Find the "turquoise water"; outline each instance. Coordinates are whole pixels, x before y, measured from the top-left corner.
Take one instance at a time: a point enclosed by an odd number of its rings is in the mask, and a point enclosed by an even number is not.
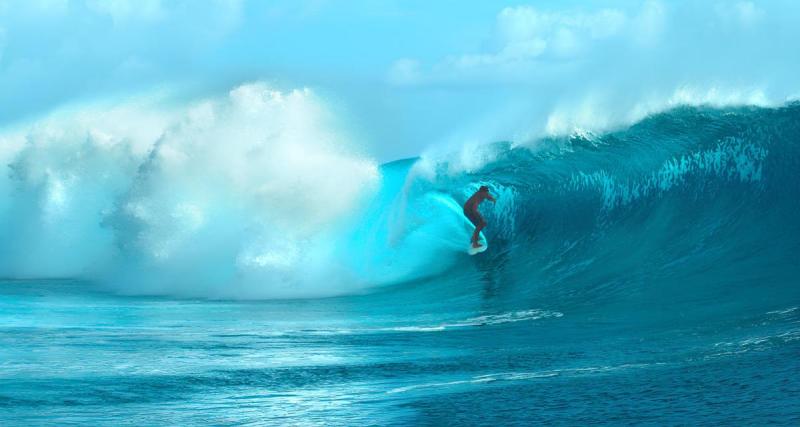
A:
[[[363,424],[406,425],[549,423],[659,423],[795,424],[798,420],[800,325],[800,310],[793,306],[781,310],[722,313],[717,309],[693,321],[686,311],[676,311],[672,325],[647,323],[585,309],[551,307],[519,312],[501,302],[486,281],[465,284],[476,296],[457,298],[457,307],[444,314],[442,305],[408,304],[420,291],[396,290],[368,297],[286,302],[211,302],[149,297],[121,297],[95,292],[84,282],[3,282],[0,369],[3,424],[117,424],[123,419],[134,425],[238,424],[343,425]],[[447,297],[438,291],[428,297]]]
[[[797,425],[800,421],[800,262],[800,182],[797,178],[800,106],[775,109],[676,109],[614,133],[541,140],[534,149],[498,144],[489,147],[481,167],[464,169],[453,162],[412,159],[381,166],[381,188],[331,237],[338,274],[318,284],[327,290],[345,276],[354,283],[344,292],[291,299],[249,298],[185,293],[185,287],[122,289],[108,274],[59,280],[7,279],[0,284],[0,425],[194,425],[409,425],[660,424]],[[463,219],[447,213],[482,183],[500,197],[496,206],[484,206],[490,250],[472,257],[465,254]],[[160,269],[140,275],[125,269],[125,285],[151,279]],[[117,238],[120,256],[133,256],[124,240],[129,231]],[[112,214],[103,227],[131,226]]]

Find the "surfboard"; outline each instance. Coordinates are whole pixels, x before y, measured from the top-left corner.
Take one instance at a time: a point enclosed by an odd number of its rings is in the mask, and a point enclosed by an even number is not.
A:
[[[458,240],[462,238],[466,238],[466,243],[464,247],[465,252],[472,256],[483,252],[488,249],[488,242],[483,232],[479,233],[479,241],[482,245],[477,248],[473,248],[469,240],[476,228],[463,213],[461,206],[457,203],[448,195],[440,193],[429,193],[427,196],[444,206],[454,214],[457,219],[455,225],[456,234],[452,243],[454,248],[458,248],[459,244]],[[457,232],[459,224],[463,227],[464,234]]]
[[[470,255],[475,255],[483,252],[488,249],[488,242],[482,231],[478,237],[478,241],[482,245],[476,248],[472,246],[471,241],[467,245],[467,253]],[[470,237],[474,231],[475,227],[467,218],[462,216],[465,221],[466,227]]]
[[[481,245],[482,246],[476,247],[478,248],[473,247],[471,243],[468,245],[467,253],[470,255],[475,255],[479,253],[481,253],[487,250],[488,246],[488,245],[485,240],[486,239],[480,239]]]
[[[474,248],[468,240],[467,247],[467,253],[472,256],[485,251],[488,249],[488,243],[486,238],[482,232],[478,235],[478,240],[481,246]],[[464,226],[468,234],[467,234],[470,238],[475,230],[475,226],[472,223],[460,210],[461,209],[456,209],[458,215],[462,218]]]

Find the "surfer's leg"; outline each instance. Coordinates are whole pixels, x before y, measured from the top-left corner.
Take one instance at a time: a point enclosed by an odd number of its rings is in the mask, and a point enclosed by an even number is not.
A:
[[[479,215],[472,211],[468,210],[464,210],[464,214],[467,218],[476,228],[481,221],[481,217],[480,219]]]
[[[479,212],[465,209],[464,214],[475,227],[475,230],[471,238],[470,242],[474,247],[478,247],[481,245],[477,245],[479,238],[479,234],[481,230],[485,227],[486,223],[482,216],[481,216]]]
[[[476,227],[471,239],[471,243],[476,247],[480,246],[481,245],[477,245],[479,238],[479,234],[484,227],[486,226],[486,222],[481,219],[476,226]]]

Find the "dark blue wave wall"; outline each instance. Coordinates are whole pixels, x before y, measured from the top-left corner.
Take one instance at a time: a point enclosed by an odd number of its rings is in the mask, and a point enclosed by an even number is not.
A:
[[[601,310],[609,316],[640,316],[654,320],[709,315],[715,311],[764,308],[786,301],[800,301],[800,217],[800,180],[797,175],[800,164],[800,104],[776,109],[727,109],[681,108],[653,116],[625,129],[601,135],[588,135],[540,140],[533,148],[514,148],[501,143],[491,147],[491,162],[474,171],[458,171],[454,163],[440,161],[423,173],[416,173],[410,162],[387,167],[411,167],[405,185],[408,212],[431,210],[413,203],[435,194],[446,194],[459,204],[480,184],[488,184],[500,198],[498,205],[482,207],[490,223],[486,230],[491,249],[478,257],[466,258],[450,270],[455,285],[464,279],[463,272],[477,265],[477,274],[489,275],[504,297],[525,307],[533,300],[563,309]]]

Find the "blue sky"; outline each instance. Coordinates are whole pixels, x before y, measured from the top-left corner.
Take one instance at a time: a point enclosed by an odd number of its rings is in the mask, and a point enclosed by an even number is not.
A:
[[[777,105],[800,96],[800,25],[800,2],[789,0],[672,1],[660,0],[528,1],[348,1],[32,0],[0,0],[0,126],[30,121],[63,107],[79,103],[116,99],[166,89],[176,101],[225,92],[244,82],[261,81],[280,89],[309,87],[337,111],[374,157],[382,161],[419,154],[431,146],[508,139],[523,143],[544,134],[609,128],[679,104],[740,104]]]

